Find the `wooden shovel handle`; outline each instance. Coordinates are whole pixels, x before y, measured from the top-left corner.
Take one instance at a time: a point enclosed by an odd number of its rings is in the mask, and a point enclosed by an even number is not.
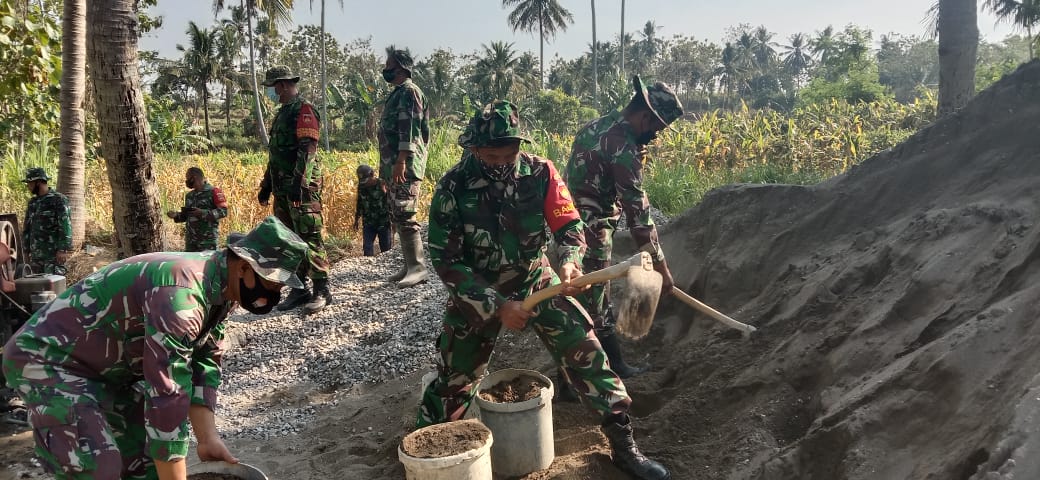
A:
[[[584,275],[571,282],[571,286],[580,287],[606,282],[627,275],[628,271],[632,266],[631,261],[626,261],[621,263]],[[530,312],[539,303],[547,299],[560,294],[564,287],[564,284],[558,284],[534,292],[523,301],[522,306],[523,310]]]
[[[751,333],[756,331],[755,327],[737,321],[716,310],[684,292],[677,287],[673,287],[672,294],[683,302],[697,310],[711,317],[717,321],[731,328],[742,331],[744,336],[748,337]]]

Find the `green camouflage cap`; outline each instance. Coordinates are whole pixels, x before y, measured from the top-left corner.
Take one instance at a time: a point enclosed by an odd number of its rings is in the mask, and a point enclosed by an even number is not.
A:
[[[23,181],[25,183],[36,180],[40,180],[49,181],[50,178],[42,167],[31,167],[26,170],[25,177]]]
[[[392,45],[386,49],[388,57],[393,58],[398,65],[412,74],[414,67],[414,60],[409,49],[399,49]]]
[[[295,273],[299,265],[307,255],[308,245],[295,233],[274,216],[268,216],[265,220],[243,237],[228,245],[233,252],[248,263],[256,273],[264,279],[298,289],[304,288],[304,284]]]
[[[513,139],[522,141],[531,142],[531,140],[520,133],[518,108],[506,100],[500,100],[487,105],[484,109],[473,117],[458,140],[459,145],[466,148],[486,146],[493,141],[498,140]]]
[[[273,86],[277,81],[288,80],[295,83],[300,80],[300,76],[294,76],[290,68],[283,66],[275,66],[266,71],[265,79],[261,84],[267,87]]]
[[[637,94],[641,95],[652,112],[667,126],[674,131],[676,130],[670,126],[674,121],[682,116],[684,112],[681,103],[672,89],[666,83],[658,82],[648,87],[646,87],[638,75],[633,75],[633,85]]]

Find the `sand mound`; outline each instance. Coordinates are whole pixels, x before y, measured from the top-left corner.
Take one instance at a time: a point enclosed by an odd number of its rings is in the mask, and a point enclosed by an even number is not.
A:
[[[813,187],[738,185],[715,190],[698,206],[663,228],[663,242],[679,286],[731,316],[760,328],[747,342],[675,301],[665,300],[649,338],[626,346],[632,363],[651,362],[652,371],[626,383],[634,399],[636,436],[644,452],[669,466],[675,479],[980,479],[1040,478],[1037,417],[1040,412],[1040,328],[1037,324],[1040,288],[1040,102],[1040,62],[1033,62],[983,93],[964,110],[924,130],[899,147],[876,156],[845,174]],[[307,432],[273,442],[229,441],[242,460],[261,464],[275,478],[402,478],[395,448],[413,423],[421,371],[406,378],[336,393],[336,401]],[[524,479],[626,479],[612,465],[596,417],[569,403],[554,405],[557,460],[551,469]],[[491,368],[534,367],[553,377],[551,362],[532,333],[502,337]],[[627,235],[620,235],[616,256],[625,257]]]

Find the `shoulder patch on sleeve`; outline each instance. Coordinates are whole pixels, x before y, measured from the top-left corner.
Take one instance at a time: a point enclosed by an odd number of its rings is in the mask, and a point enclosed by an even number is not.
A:
[[[305,104],[301,106],[298,116],[296,128],[297,138],[311,138],[315,140],[319,140],[320,130],[320,124],[316,113],[310,104]]]
[[[215,206],[219,208],[227,208],[226,196],[219,187],[213,187],[213,201]]]

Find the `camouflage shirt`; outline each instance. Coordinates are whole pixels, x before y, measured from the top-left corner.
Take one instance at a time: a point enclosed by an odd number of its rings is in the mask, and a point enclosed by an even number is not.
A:
[[[386,179],[392,178],[392,169],[400,151],[409,151],[413,154],[406,164],[406,178],[410,181],[422,180],[425,173],[430,132],[427,100],[421,89],[410,79],[406,80],[395,88],[386,100],[379,126],[380,177]]]
[[[56,251],[72,251],[72,232],[69,203],[66,196],[52,189],[47,194],[40,196],[34,196],[29,200],[24,222],[23,235],[23,247],[28,253],[31,258],[32,263],[40,264],[54,263]]]
[[[559,251],[560,264],[574,262],[580,265],[585,246],[583,228],[567,189],[551,161],[522,152],[513,175],[502,182],[491,181],[483,174],[477,158],[467,151],[459,163],[447,172],[438,183],[431,203],[429,222],[429,247],[432,264],[451,294],[452,300],[475,328],[485,324],[507,300],[520,300],[527,297],[534,288],[547,286],[553,275],[545,252],[547,241],[546,225],[553,232]]]
[[[190,216],[178,212],[173,220],[178,223],[186,222],[185,231],[185,251],[194,251],[215,250],[218,244],[220,219],[227,216],[228,212],[226,199],[222,191],[206,182],[201,190],[197,191],[193,189],[185,193],[185,208],[196,208],[206,211],[205,217],[197,217]]]
[[[576,134],[571,155],[564,174],[582,219],[587,223],[608,218],[618,219],[623,208],[633,237],[640,250],[646,251],[659,260],[664,258],[653,221],[650,215],[650,204],[642,186],[642,168],[646,151],[635,141],[635,132],[619,110],[591,122],[585,126]]]
[[[320,119],[315,108],[299,95],[289,103],[282,105],[278,111],[270,129],[269,159],[266,171],[260,187],[262,191],[272,192],[277,196],[285,196],[291,201],[300,201],[306,204],[320,201],[320,195],[322,184],[322,173],[320,163],[316,153],[320,132]]]
[[[358,188],[355,217],[355,224],[359,217],[362,219],[366,227],[380,229],[390,225],[389,201],[387,197],[387,186],[383,180],[377,178],[372,185],[359,184]]]
[[[64,372],[85,378],[97,379],[116,388],[134,388],[145,394],[146,453],[154,459],[166,461],[183,457],[187,452],[190,435],[188,412],[191,404],[204,405],[215,411],[221,375],[220,361],[223,350],[223,321],[236,303],[223,301],[222,292],[227,283],[226,251],[198,253],[153,253],[136,256],[113,263],[78,282],[32,316],[12,340],[23,352],[33,352],[43,363],[41,372]],[[67,405],[59,404],[45,407],[35,414],[65,418],[61,411]]]

